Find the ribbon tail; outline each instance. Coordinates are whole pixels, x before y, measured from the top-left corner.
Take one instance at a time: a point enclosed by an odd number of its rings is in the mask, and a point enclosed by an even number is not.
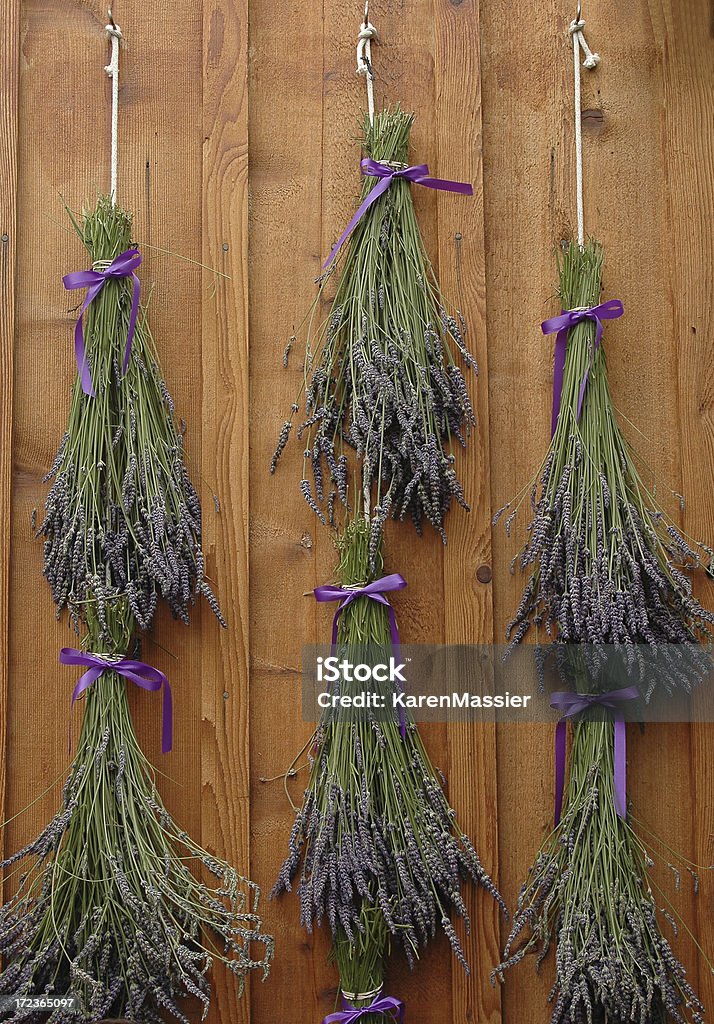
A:
[[[133,340],[139,308],[140,290],[140,282],[136,273],[132,273],[132,303],[125,351],[123,365],[123,376],[127,371],[131,353]]]
[[[551,437],[555,434],[560,411],[564,376],[564,372],[569,328],[565,327],[557,332],[555,349],[551,427]]]
[[[473,196],[473,187],[470,183],[453,181],[451,180],[425,176],[412,179],[415,183],[431,189],[451,192],[469,196]]]
[[[398,662],[400,659],[400,638],[397,624],[395,611],[391,604],[387,603],[387,610],[389,622],[392,647]],[[406,718],[405,709],[400,705],[398,711],[400,733],[403,741],[406,737]],[[400,693],[402,688],[397,681],[397,688]]]
[[[338,637],[339,619],[344,605],[339,605],[334,615],[332,625],[331,649],[331,653],[333,656],[336,654]]]
[[[173,700],[171,686],[165,677],[162,688],[163,692],[162,733],[162,753],[166,754],[170,752],[172,748],[173,722]]]
[[[323,272],[329,268],[338,253],[370,206],[388,189],[395,177],[392,174],[381,179],[371,190],[362,202],[340,237],[329,256],[322,267]]]
[[[554,818],[556,827],[560,822],[562,810],[564,792],[566,749],[566,721],[562,718],[557,724],[555,734],[555,813]]]
[[[86,296],[76,323],[74,333],[75,357],[78,374],[84,394],[94,398],[95,394],[90,370],[87,360],[86,348],[84,341],[83,320],[86,310],[98,291],[90,288]]]
[[[626,816],[626,726],[623,718],[619,718],[614,721],[614,758],[613,763],[615,808],[618,815],[624,820]]]
[[[172,747],[173,703],[171,687],[165,674],[145,664],[131,661],[126,661],[116,666],[116,671],[126,679],[143,689],[152,692],[162,690],[162,753],[168,753]]]

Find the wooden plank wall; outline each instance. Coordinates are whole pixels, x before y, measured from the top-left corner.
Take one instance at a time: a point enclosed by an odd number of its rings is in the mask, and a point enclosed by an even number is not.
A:
[[[313,278],[351,211],[358,188],[356,135],[365,88],[353,71],[358,8],[341,0],[273,5],[264,0],[177,0],[167,5],[118,0],[113,13],[123,29],[120,199],[136,213],[136,238],[144,245],[143,287],[153,283],[152,322],[180,412],[189,423],[188,448],[203,489],[208,563],[232,628],[224,635],[204,608],[187,631],[161,617],[147,658],[170,673],[176,696],[175,750],[163,767],[165,800],[185,825],[270,890],[293,816],[279,782],[260,782],[283,772],[311,729],[301,718],[298,688],[302,644],[325,639],[331,614],[301,595],[331,577],[334,551],[297,492],[300,455],[294,447],[273,479],[266,473],[276,433],[296,391],[296,374],[281,367],[284,344],[314,295]],[[574,13],[560,0],[527,3],[516,10],[472,0],[374,0],[371,11],[382,41],[374,54],[378,97],[415,109],[414,154],[440,175],[474,181],[474,201],[415,190],[421,221],[445,290],[465,310],[481,372],[475,395],[481,429],[461,467],[475,511],[453,514],[448,549],[429,537],[416,544],[406,528],[390,532],[390,567],[410,580],[397,606],[407,641],[500,640],[521,584],[507,571],[516,544],[490,528],[490,515],[531,477],[547,442],[552,349],[537,326],[554,308],[554,249],[572,230],[573,149],[568,24]],[[3,80],[0,92],[0,279],[4,304],[0,328],[0,541],[1,697],[5,711],[0,782],[7,817],[26,805],[67,767],[64,719],[73,678],[55,663],[67,629],[55,621],[28,520],[46,493],[42,480],[64,428],[72,372],[70,301],[60,279],[82,261],[58,196],[76,209],[107,185],[108,93],[103,5],[96,0],[7,0],[0,14]],[[627,316],[607,329],[607,347],[618,407],[643,431],[636,440],[662,481],[689,496],[682,524],[694,535],[714,537],[714,386],[712,354],[714,24],[708,0],[591,0],[584,11],[590,41],[604,62],[583,80],[587,226],[607,245],[607,295],[623,298]],[[452,800],[511,904],[552,810],[552,733],[546,726],[432,728],[424,730],[432,757],[447,771]],[[445,941],[437,941],[415,973],[390,963],[389,990],[406,998],[411,1021],[541,1024],[549,982],[524,964],[501,991],[487,981],[504,929],[489,902],[474,898],[470,979],[452,964]],[[630,784],[637,811],[656,831],[700,864],[714,861],[710,727],[658,726],[630,743]],[[211,1022],[319,1021],[333,1006],[335,973],[326,963],[327,937],[299,932],[296,901],[289,899],[262,908],[277,945],[273,975],[240,1002],[223,976]],[[697,900],[683,889],[674,901],[710,956],[714,951],[713,882],[705,880]],[[58,796],[50,792],[5,830],[5,849],[21,846],[51,814]],[[160,759],[154,706],[132,694],[140,737],[151,756]],[[711,1007],[714,986],[685,934],[678,947]],[[198,269],[198,261],[229,275],[229,281]]]

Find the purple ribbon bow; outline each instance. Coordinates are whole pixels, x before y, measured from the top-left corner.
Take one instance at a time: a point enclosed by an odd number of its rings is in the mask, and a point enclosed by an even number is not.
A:
[[[591,356],[580,386],[576,416],[579,421],[590,369],[604,330],[602,320],[613,320],[623,315],[624,309],[622,301],[614,299],[593,307],[585,309],[563,310],[560,315],[544,321],[541,325],[543,334],[548,335],[557,332],[555,355],[551,434],[555,433],[561,402],[566,351],[569,331],[582,321],[589,319],[594,321],[596,325],[595,342]]]
[[[319,603],[341,601],[334,615],[332,630],[332,644],[333,650],[337,643],[339,619],[343,610],[359,597],[366,597],[386,606],[389,622],[392,645],[398,658],[400,641],[395,612],[389,601],[385,596],[385,593],[403,589],[408,584],[400,574],[390,574],[363,586],[352,588],[345,588],[335,585],[322,585],[312,592]],[[400,706],[399,713],[400,729],[403,739],[406,734],[406,723],[403,710]]]
[[[83,316],[92,301],[97,297],[108,280],[132,277],[132,303],[123,366],[124,375],[128,366],[139,307],[140,283],[135,271],[142,262],[141,253],[136,249],[128,249],[122,253],[104,270],[96,270],[92,269],[70,273],[63,277],[65,290],[88,289],[75,328],[75,357],[83,391],[88,396],[95,397],[95,393],[90,370],[87,364],[83,330]]]
[[[614,727],[614,762],[613,767],[615,808],[618,816],[625,819],[626,811],[626,731],[623,711],[619,706],[620,702],[639,699],[639,690],[634,686],[599,694],[583,694],[572,692],[560,691],[553,694],[549,705],[562,713],[556,728],[555,739],[556,780],[555,813],[555,824],[560,823],[564,791],[566,751],[566,733],[567,719],[576,715],[596,705],[607,707],[613,711]]]
[[[468,195],[473,195],[472,184],[437,178],[429,176],[428,164],[424,164],[400,168],[381,163],[370,158],[361,160],[361,174],[380,179],[364,199],[339,239],[323,266],[323,271],[328,268],[345,242],[368,209],[392,184],[396,178],[402,178],[425,187]]]
[[[405,1005],[401,1000],[390,996],[383,996],[379,991],[370,1005],[356,1008],[343,996],[342,1001],[343,1009],[328,1015],[323,1020],[322,1024],[350,1024],[369,1014],[383,1014],[399,1024],[404,1023]]]
[[[77,699],[106,671],[113,671],[131,681],[143,689],[149,691],[163,690],[162,733],[162,753],[170,752],[172,745],[172,715],[173,711],[171,687],[165,674],[159,670],[140,661],[124,658],[114,661],[107,657],[71,648],[62,648],[59,657],[61,664],[82,666],[88,668],[76,685],[72,695],[72,708]]]

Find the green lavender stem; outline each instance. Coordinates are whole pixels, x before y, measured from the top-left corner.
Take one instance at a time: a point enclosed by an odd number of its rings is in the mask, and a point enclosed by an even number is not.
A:
[[[355,942],[351,942],[343,932],[339,933],[333,944],[333,956],[338,968],[340,981],[340,991],[355,994],[366,994],[376,993],[383,988],[384,978],[384,962],[387,951],[389,936],[383,915],[368,902],[362,904],[361,919],[365,931],[357,934]],[[384,1024],[384,1014],[365,1014],[361,1019],[367,1024]],[[374,994],[365,999],[350,999],[348,1003],[356,1008],[370,1005],[374,1000]]]

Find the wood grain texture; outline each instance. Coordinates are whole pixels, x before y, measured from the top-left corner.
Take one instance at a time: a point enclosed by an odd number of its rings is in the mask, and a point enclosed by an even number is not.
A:
[[[710,270],[714,256],[714,197],[712,186],[714,167],[714,141],[711,130],[711,111],[714,100],[714,25],[710,3],[700,1],[683,4],[649,5],[653,29],[665,25],[664,46],[662,51],[664,172],[667,221],[671,239],[671,264],[670,293],[675,380],[679,398],[677,423],[681,471],[681,490],[688,500],[681,524],[692,537],[711,537],[714,533],[714,506],[712,502],[711,471],[714,436],[714,375],[712,371],[712,312],[713,284]],[[711,753],[714,740],[714,725],[709,723],[690,726],[690,758],[686,769],[684,818],[691,843],[691,857],[696,863],[708,865],[714,862],[714,791],[711,772]],[[708,879],[704,899],[695,899],[687,919],[698,941],[712,959],[714,932],[712,885]],[[699,987],[705,1006],[714,1004],[714,977],[699,960]],[[706,584],[698,588],[698,596],[711,607],[714,597],[714,586]],[[690,963],[698,959],[692,941],[684,947]]]
[[[20,0],[13,0],[5,5],[0,16],[0,66],[5,70],[0,85],[0,229],[0,298],[3,314],[0,320],[0,505],[2,512],[2,526],[0,530],[0,718],[4,722],[6,718],[9,681],[9,655],[8,642],[10,606],[9,577],[10,549],[10,519],[13,455],[13,396],[17,252],[18,242],[17,233],[18,111],[20,38]],[[6,732],[3,728],[0,732],[0,807],[4,806],[7,783]]]
[[[293,816],[279,776],[311,733],[299,699],[302,646],[327,638],[331,613],[302,595],[334,574],[334,549],[298,493],[301,452],[291,445],[274,478],[267,471],[279,427],[298,390],[299,370],[281,366],[284,345],[310,305],[320,264],[353,210],[360,185],[356,139],[366,98],[353,64],[360,5],[333,0],[276,5],[263,0],[177,0],[168,6],[118,0],[113,11],[128,40],[122,54],[120,200],[134,211],[145,292],[154,284],[150,317],[179,413],[188,422],[187,447],[204,502],[207,564],[231,628],[222,633],[206,608],[197,609],[189,631],[161,616],[145,657],[169,673],[176,696],[175,753],[161,760],[153,703],[144,695],[131,695],[141,743],[168,776],[161,784],[167,804],[183,825],[261,884],[265,926],[277,936],[272,976],[239,1002],[231,982],[219,971],[210,1022],[319,1022],[334,1004],[336,974],[327,962],[328,936],[300,931],[296,898],[265,899],[279,868]],[[472,389],[480,426],[458,464],[474,511],[451,515],[448,548],[429,535],[417,543],[404,524],[388,532],[388,571],[401,571],[410,585],[394,602],[407,641],[500,641],[523,584],[508,568],[517,544],[489,526],[491,515],[531,478],[547,446],[553,350],[538,326],[555,309],[555,248],[573,232],[571,8],[553,0],[518,9],[518,31],[500,6],[472,0],[372,0],[377,101],[399,102],[416,112],[412,154],[439,175],[473,181],[474,199],[414,189],[423,234],[447,297],[465,313],[481,372]],[[42,480],[64,428],[73,371],[71,306],[59,279],[83,260],[57,195],[77,210],[108,178],[109,89],[104,5],[97,0],[7,0],[2,9],[0,127],[0,275],[4,304],[0,327],[0,554],[9,585],[0,589],[0,706],[10,679],[0,753],[0,793],[8,816],[25,806],[66,768],[65,711],[73,678],[55,662],[68,633],[55,619],[28,520],[47,492]],[[586,226],[606,244],[606,296],[622,298],[627,316],[607,327],[606,342],[615,401],[664,494],[669,485],[689,498],[681,524],[693,536],[714,537],[712,328],[714,29],[707,0],[607,0],[584,7],[589,42],[603,57],[599,69],[583,76]],[[446,771],[452,803],[511,906],[553,810],[552,730],[546,726],[427,726],[423,731],[431,756]],[[475,926],[466,946],[473,974],[465,977],[440,938],[411,974],[395,955],[386,982],[419,1024],[543,1024],[552,966],[539,977],[524,963],[496,990],[487,980],[506,927],[482,893],[466,893]],[[629,782],[635,808],[655,833],[700,864],[713,862],[712,726],[660,725],[629,737]],[[713,880],[704,874],[698,899],[685,884],[671,901],[710,955],[714,952]],[[6,828],[5,848],[21,846],[55,810],[55,790]],[[685,930],[675,947],[712,1010],[714,985]],[[229,277],[216,277],[165,250],[218,269]],[[287,784],[298,802],[305,774]],[[666,864],[655,876],[671,894]],[[490,583],[475,577],[480,566],[492,567]],[[714,587],[703,585],[700,596],[714,605]]]
[[[248,584],[249,448],[248,281],[248,90],[247,86],[248,8],[246,0],[206,0],[203,5],[203,181],[203,263],[230,276],[215,282],[215,294],[204,295],[202,329],[202,410],[203,434],[202,465],[211,469],[221,509],[206,537],[207,572],[218,582],[229,629],[220,632],[219,643],[207,641],[203,652],[202,813],[202,829],[206,848],[230,859],[249,877],[249,588]],[[223,971],[216,976],[215,1020],[247,1021],[251,1018],[249,997],[238,1000],[234,978]]]
[[[302,645],[318,639],[314,602],[302,595],[316,585],[316,526],[298,490],[301,456],[298,446],[291,446],[274,477],[267,473],[280,427],[297,395],[299,355],[287,371],[282,364],[282,351],[311,303],[321,260],[321,207],[323,20],[321,5],[283,7],[279,19],[270,4],[252,5],[249,14],[249,121],[251,193],[249,227],[250,347],[250,481],[251,503],[250,554],[251,680],[251,851],[255,871],[266,891],[270,891],[284,857],[293,815],[281,781],[260,782],[284,772],[313,729],[302,721],[299,696]],[[270,905],[266,923],[276,937],[276,960],[268,982],[251,988],[253,1020],[288,1021],[302,1015],[318,1019],[318,1006],[328,1008],[333,974],[326,964],[328,946],[322,933],[311,937],[297,927],[299,911],[295,896]],[[305,775],[289,785],[295,801],[299,802]]]
[[[456,5],[449,2],[435,4],[435,108],[437,125],[452,125],[451,131],[437,133],[438,174],[472,181],[475,198],[460,204],[447,195],[438,197],[440,282],[445,293],[462,309],[469,327],[468,340],[479,366],[478,382],[471,384],[478,426],[467,451],[460,454],[458,466],[472,509],[468,517],[456,512],[450,521],[448,546],[444,554],[444,643],[487,643],[493,636],[489,414],[488,337],[486,309],[481,71],[479,4],[474,0]],[[498,814],[496,729],[490,725],[453,725],[448,733],[448,773],[450,798],[459,815],[460,826],[473,838],[482,861],[498,885]],[[499,909],[488,894],[467,887],[465,893],[473,924],[470,935],[464,937],[466,956],[471,965],[470,977],[455,967],[452,971],[452,1019],[457,1021],[494,1022],[500,1020],[500,990],[490,984],[489,973],[499,954]],[[456,690],[464,685],[464,679],[453,680]],[[463,57],[456,63],[451,56],[458,51]]]

